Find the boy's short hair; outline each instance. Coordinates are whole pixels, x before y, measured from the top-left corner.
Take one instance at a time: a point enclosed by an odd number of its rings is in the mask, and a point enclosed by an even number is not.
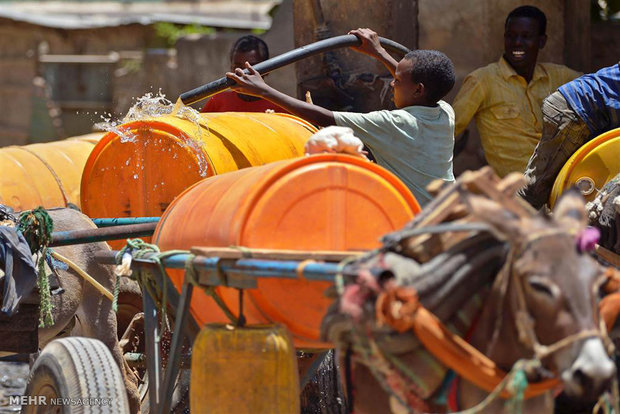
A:
[[[253,50],[257,51],[263,61],[269,59],[269,52],[267,44],[261,39],[253,35],[247,35],[238,39],[232,47],[230,53],[230,59],[232,63],[233,55],[237,52],[248,52]]]
[[[453,63],[444,53],[434,50],[413,50],[406,54],[404,58],[411,61],[413,64],[411,75],[413,81],[423,83],[425,87],[427,98],[429,102],[435,103],[445,96],[453,87],[455,83],[455,75]]]
[[[506,19],[505,24],[505,29],[511,19],[521,17],[530,18],[538,22],[539,31],[539,35],[546,35],[546,31],[547,21],[546,15],[538,8],[534,6],[528,5],[524,5],[516,8],[509,13]]]

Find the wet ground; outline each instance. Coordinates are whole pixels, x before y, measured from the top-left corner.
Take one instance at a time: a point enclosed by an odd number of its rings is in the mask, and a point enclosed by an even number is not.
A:
[[[17,405],[9,405],[9,399],[12,396],[20,396],[24,394],[29,370],[29,363],[13,362],[0,362],[0,414],[17,413],[21,411],[21,407]]]

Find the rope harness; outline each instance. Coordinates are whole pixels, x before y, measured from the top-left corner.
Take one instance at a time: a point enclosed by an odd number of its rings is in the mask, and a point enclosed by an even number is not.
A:
[[[151,254],[148,258],[155,262],[162,277],[167,277],[166,269],[161,261],[167,257],[178,253],[178,251],[172,251],[161,253],[157,245],[147,243],[140,239],[127,239],[127,244],[117,254],[115,259],[118,266],[115,270],[115,284],[112,307],[115,312],[118,310],[118,298],[120,287],[120,280],[121,276],[130,276],[155,300],[159,302],[159,309],[162,316],[162,324],[164,328],[160,333],[159,340],[164,332],[169,329],[169,325],[167,315],[167,290],[165,282],[161,290],[161,295],[158,294],[151,272],[140,269],[134,272],[130,268],[132,259],[139,259]]]
[[[507,374],[498,368],[495,363],[460,337],[449,331],[437,317],[423,307],[414,288],[389,286],[377,296],[375,306],[376,318],[378,326],[387,325],[401,333],[411,330],[429,352],[447,367],[489,394],[479,405],[463,412],[469,414],[481,412],[497,398],[508,399],[513,412],[521,412],[523,400],[538,396],[558,386],[560,381],[556,378],[528,384],[527,373],[544,371],[541,361],[562,349],[586,338],[597,337],[605,341],[609,338],[599,329],[585,330],[565,337],[550,345],[541,344],[535,332],[534,320],[528,307],[522,278],[515,271],[514,264],[532,245],[549,237],[574,237],[566,232],[555,228],[533,233],[526,240],[510,250],[505,264],[494,283],[499,288],[501,308],[507,293],[508,284],[512,285],[516,301],[509,301],[514,314],[519,340],[534,356],[530,359],[518,360]],[[384,389],[405,407],[409,407],[414,413],[427,412],[433,408],[428,402],[421,399],[413,381],[405,379],[398,371],[408,373],[397,358],[381,351],[369,332],[365,335],[366,347],[359,343],[356,349],[362,357],[362,362],[369,367]],[[495,340],[501,327],[500,317],[493,334]],[[613,395],[617,406],[617,392]],[[358,342],[362,337],[357,331]],[[390,369],[390,366],[396,366],[398,370]]]
[[[37,284],[40,298],[40,327],[48,327],[54,324],[52,312],[53,308],[51,301],[49,278],[45,270],[45,263],[57,276],[56,269],[66,270],[70,268],[92,285],[103,295],[112,301],[113,296],[107,289],[70,259],[60,254],[48,247],[52,237],[53,221],[45,209],[39,207],[33,210],[22,212],[17,220],[17,226],[24,236],[33,254],[38,256],[36,262],[38,270]]]
[[[551,345],[542,345],[537,337],[534,326],[535,324],[527,305],[523,283],[523,279],[518,276],[512,267],[509,273],[514,286],[517,299],[517,308],[515,311],[519,340],[534,353],[535,359],[540,361],[563,348],[567,347],[573,343],[586,338],[595,337],[601,338],[603,342],[606,336],[601,333],[599,329],[593,329],[579,332],[564,338]],[[516,258],[511,263],[513,263],[535,242],[540,241],[546,238],[562,236],[567,237],[573,237],[570,234],[558,229],[552,229],[535,233],[529,236],[526,240],[515,253]]]
[[[40,314],[39,327],[45,327],[52,326],[54,323],[49,282],[49,278],[45,271],[45,263],[48,262],[49,267],[53,270],[54,266],[51,260],[49,245],[53,228],[53,221],[46,211],[41,206],[36,209],[22,212],[19,216],[17,226],[24,236],[33,254],[38,256],[36,261],[38,270],[37,285],[40,297]]]

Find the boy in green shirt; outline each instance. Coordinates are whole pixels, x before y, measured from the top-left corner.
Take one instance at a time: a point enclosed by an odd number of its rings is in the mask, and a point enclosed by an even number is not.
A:
[[[392,111],[384,110],[364,114],[345,112],[335,112],[288,96],[265,84],[260,75],[246,61],[247,75],[240,68],[226,74],[238,84],[233,89],[239,92],[264,98],[317,125],[323,126],[334,125],[350,127],[372,152],[378,163],[398,176],[409,188],[422,206],[430,201],[431,197],[424,187],[436,178],[453,183],[452,157],[454,142],[454,112],[449,104],[441,100],[453,87],[455,78],[452,61],[439,51],[417,50],[410,52],[398,63],[380,44],[377,34],[369,29],[358,29],[350,32],[360,38],[362,44],[354,49],[380,60],[395,77],[391,84],[394,91],[394,103],[397,109]]]

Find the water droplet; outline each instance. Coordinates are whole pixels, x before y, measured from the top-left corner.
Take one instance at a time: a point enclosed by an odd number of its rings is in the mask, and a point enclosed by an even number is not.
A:
[[[133,179],[137,179],[138,178],[138,174],[134,174],[133,177]]]

